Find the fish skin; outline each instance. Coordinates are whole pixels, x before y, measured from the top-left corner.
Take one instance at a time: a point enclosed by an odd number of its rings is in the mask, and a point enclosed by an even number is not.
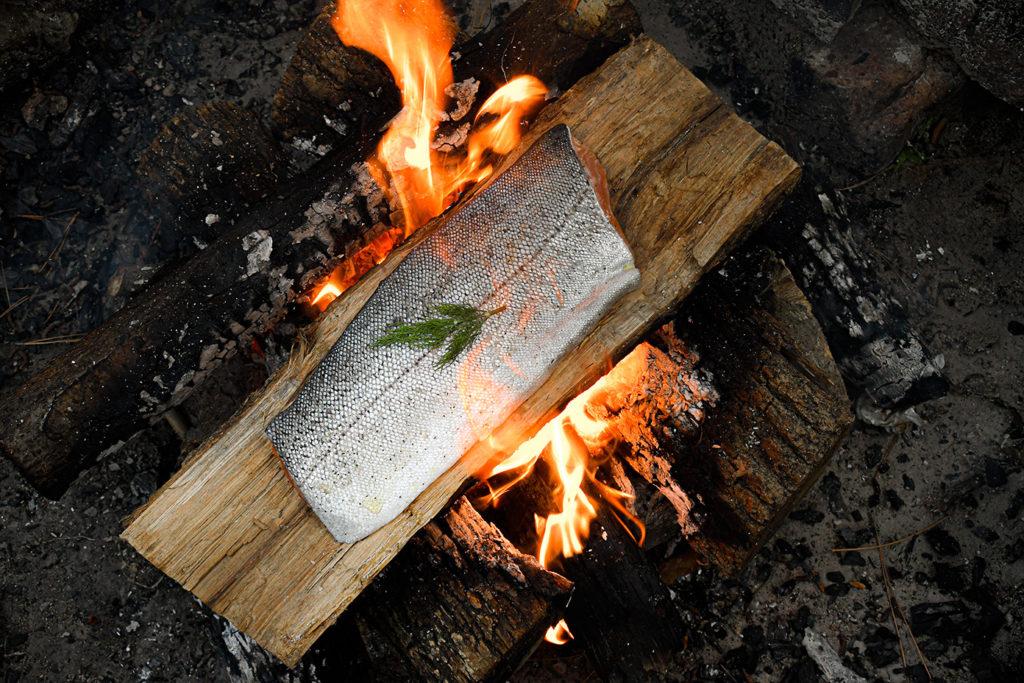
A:
[[[440,226],[411,252],[375,292],[307,380],[294,401],[270,423],[266,432],[306,501],[338,542],[353,543],[390,522],[478,440],[490,434],[544,381],[559,358],[579,344],[616,300],[637,285],[639,278],[628,246],[603,210],[566,125],[559,125],[546,132],[511,166],[462,207],[443,218]],[[394,346],[373,346],[393,325],[426,319],[438,303],[462,303],[490,311],[504,304],[507,309],[487,320],[480,338],[453,364],[439,368],[435,362],[443,351]]]

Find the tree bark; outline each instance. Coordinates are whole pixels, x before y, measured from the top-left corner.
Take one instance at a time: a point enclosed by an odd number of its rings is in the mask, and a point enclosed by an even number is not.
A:
[[[572,587],[570,580],[541,567],[534,558],[518,552],[496,527],[483,520],[466,498],[460,498],[451,509],[421,530],[351,607],[350,617],[358,627],[374,676],[379,680],[431,680],[464,681],[505,680],[541,641],[548,627],[560,619]]]
[[[756,250],[706,279],[675,320],[675,327],[685,345],[696,352],[712,375],[720,400],[708,410],[698,438],[675,438],[663,444],[664,453],[674,462],[672,472],[695,504],[691,516],[701,531],[687,539],[697,551],[720,570],[729,575],[737,575],[812,484],[816,482],[852,423],[849,400],[829,349],[807,301],[789,272],[775,256]]]

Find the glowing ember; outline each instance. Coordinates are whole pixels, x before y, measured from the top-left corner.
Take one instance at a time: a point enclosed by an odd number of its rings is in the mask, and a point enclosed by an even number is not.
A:
[[[545,568],[558,557],[570,557],[583,551],[591,522],[597,515],[597,500],[602,499],[612,507],[626,528],[635,527],[634,538],[642,544],[645,532],[643,523],[628,510],[624,503],[633,497],[602,482],[596,477],[599,466],[608,455],[608,447],[614,436],[597,408],[613,403],[618,395],[626,393],[646,369],[646,354],[638,348],[617,364],[610,372],[568,403],[565,409],[510,455],[483,476],[491,488],[490,502],[495,502],[506,492],[531,474],[538,460],[545,459],[552,474],[552,494],[558,505],[557,511],[544,517],[535,516],[539,541],[536,556]],[[505,482],[496,487],[492,484],[495,479]]]
[[[550,643],[557,645],[562,645],[567,643],[574,638],[565,620],[563,619],[556,624],[548,628],[545,636],[545,640]]]
[[[440,0],[339,0],[331,23],[344,44],[366,50],[386,63],[401,92],[403,109],[390,123],[369,166],[376,182],[389,194],[393,205],[401,206],[404,238],[449,207],[467,186],[484,180],[495,170],[488,157],[508,153],[520,142],[522,121],[542,102],[548,90],[538,79],[527,75],[514,77],[486,100],[476,116],[463,153],[444,153],[433,148],[439,124],[448,118],[446,111],[453,79],[449,54],[456,32]],[[347,283],[336,273],[313,294],[312,300],[329,303],[363,274],[361,270]],[[370,246],[385,257],[399,240],[389,236]]]

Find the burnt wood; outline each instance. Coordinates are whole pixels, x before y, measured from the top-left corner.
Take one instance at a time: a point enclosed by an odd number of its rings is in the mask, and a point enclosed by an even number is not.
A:
[[[286,163],[280,147],[258,115],[236,103],[219,100],[186,107],[168,121],[140,157],[136,172],[148,203],[148,211],[164,222],[157,236],[169,235],[179,242],[178,253],[184,255],[205,248],[230,228],[236,215],[262,199],[279,184],[285,173]]]
[[[373,676],[379,680],[431,680],[464,681],[505,680],[541,642],[548,627],[561,618],[573,584],[563,576],[542,568],[536,559],[520,552],[463,497],[456,501],[450,509],[421,530],[353,605],[346,620],[356,623]],[[321,640],[331,640],[331,630]]]
[[[705,559],[726,574],[736,575],[779,525],[797,501],[816,482],[854,420],[843,382],[804,294],[778,258],[760,249],[728,263],[723,269],[707,277],[673,322],[682,342],[701,357],[701,366],[711,371],[719,399],[707,412],[697,439],[681,432],[663,444],[665,456],[673,461],[673,475],[694,502],[691,518],[701,530],[687,540]]]
[[[214,368],[241,349],[246,349],[280,319],[292,304],[346,256],[355,256],[375,223],[362,201],[345,197],[359,191],[358,163],[372,152],[374,135],[353,142],[281,187],[276,194],[247,213],[207,248],[155,281],[124,308],[0,402],[0,447],[36,489],[50,497],[60,497],[82,469],[91,465],[100,453],[124,440],[171,406],[180,403]],[[564,89],[586,68],[612,53],[640,28],[629,5],[609,0],[606,12],[576,16],[560,3],[555,9],[546,0],[535,0],[522,6],[507,22],[475,40],[455,64],[456,79],[473,77],[482,81],[477,103],[518,64],[551,85]],[[352,103],[353,128],[376,132],[396,112],[380,105],[382,99],[365,97]],[[550,33],[551,50],[514,61],[521,36]],[[389,80],[378,87],[394,88]]]
[[[912,325],[903,306],[879,282],[874,273],[875,267],[858,246],[853,225],[840,195],[824,189],[808,176],[771,222],[766,241],[782,255],[799,285],[805,292],[846,380],[876,406],[886,410],[899,410],[944,396],[949,388],[949,382],[926,345]]]

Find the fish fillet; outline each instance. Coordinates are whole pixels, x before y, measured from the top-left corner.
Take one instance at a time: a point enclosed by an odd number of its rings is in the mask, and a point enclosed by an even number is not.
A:
[[[486,188],[448,217],[385,279],[306,382],[292,404],[273,420],[266,431],[301,494],[337,541],[356,542],[392,520],[477,441],[487,436],[539,387],[560,357],[579,343],[613,303],[640,280],[632,256],[609,212],[603,172],[590,155],[578,148],[565,125],[553,127]],[[505,311],[488,319],[479,338],[453,365],[436,366],[442,352],[395,346],[376,348],[373,343],[395,325],[424,320],[439,303],[458,303],[489,310],[505,305]]]

